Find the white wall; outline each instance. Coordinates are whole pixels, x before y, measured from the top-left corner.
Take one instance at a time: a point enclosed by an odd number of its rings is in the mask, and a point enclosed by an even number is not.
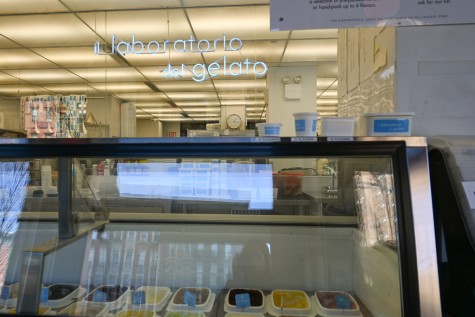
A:
[[[162,125],[162,136],[164,137],[168,137],[170,132],[174,132],[176,133],[176,137],[180,137],[180,123],[178,122],[163,122]]]
[[[97,123],[108,124],[106,107],[107,107],[107,103],[111,101],[109,100],[108,102],[107,98],[99,97],[97,98],[88,98],[87,103],[87,111],[86,109],[87,114],[92,113],[97,122]]]
[[[146,119],[138,119],[136,123],[137,131],[136,137],[160,137],[161,131],[160,122],[158,121],[154,121]]]
[[[415,112],[412,128],[413,135],[433,136],[438,135],[475,135],[475,36],[475,25],[464,25],[450,26],[425,26],[406,28],[399,28],[397,34],[397,112]]]
[[[20,100],[4,99],[0,99],[0,114],[3,114],[3,126],[0,126],[0,129],[11,130],[19,132],[24,132],[23,125],[21,121],[20,104]]]
[[[267,122],[274,123],[282,123],[281,136],[295,136],[295,130],[293,113],[300,112],[316,112],[316,90],[317,70],[316,66],[308,65],[310,66],[286,67],[269,67],[269,71],[267,76],[268,96],[267,118]],[[283,78],[288,75],[291,80],[290,84],[293,84],[293,78],[298,75],[302,76],[301,85],[301,97],[297,100],[286,100],[285,98]]]
[[[87,113],[92,112],[97,122],[102,124],[109,125],[109,137],[120,137],[120,106],[121,102],[120,100],[110,96],[102,98],[89,98],[87,102]]]

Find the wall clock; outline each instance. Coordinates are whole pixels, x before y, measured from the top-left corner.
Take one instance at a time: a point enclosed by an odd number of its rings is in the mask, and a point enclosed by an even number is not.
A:
[[[226,122],[227,126],[231,129],[237,129],[241,126],[242,120],[242,118],[237,114],[232,114],[227,117]]]

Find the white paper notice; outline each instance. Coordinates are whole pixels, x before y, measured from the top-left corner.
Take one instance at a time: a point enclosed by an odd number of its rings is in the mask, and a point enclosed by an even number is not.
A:
[[[475,209],[475,181],[470,181],[472,182],[462,182],[463,187],[470,207],[472,210]]]
[[[470,0],[270,0],[271,16],[271,30],[275,31],[282,30],[314,29],[329,28],[345,28],[369,26],[395,26],[418,25],[445,24],[475,23],[475,0]]]

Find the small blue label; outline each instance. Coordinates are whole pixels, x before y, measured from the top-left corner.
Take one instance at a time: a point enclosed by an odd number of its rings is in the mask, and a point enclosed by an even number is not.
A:
[[[305,123],[305,119],[296,119],[295,122],[295,128],[297,132],[303,132],[307,129],[304,128],[306,127]]]
[[[336,308],[341,309],[351,309],[351,305],[350,301],[348,297],[344,295],[337,295],[335,296]]]
[[[196,306],[196,294],[193,293],[189,291],[185,291],[184,296],[184,303],[189,306],[194,307]]]
[[[241,294],[237,294],[235,295],[236,307],[239,308],[246,308],[251,306],[249,293],[245,293]]]
[[[96,302],[106,302],[107,296],[105,292],[99,291],[95,291],[93,294],[93,301]]]
[[[313,120],[312,123],[312,132],[316,132],[317,128],[317,120]]]
[[[2,289],[1,295],[1,299],[5,300],[9,299],[10,293],[10,288],[5,286]]]
[[[409,130],[409,119],[378,119],[374,120],[374,132],[379,133],[399,133],[408,132]]]
[[[280,138],[275,136],[270,136],[266,137],[257,137],[252,139],[253,142],[279,142],[280,140]]]
[[[293,142],[315,142],[319,139],[316,137],[292,137],[291,140]]]
[[[280,127],[264,127],[265,136],[266,135],[279,135],[280,133]]]
[[[134,291],[132,294],[132,304],[135,305],[141,305],[146,303],[146,295],[144,291]]]
[[[40,302],[43,303],[47,302],[49,297],[49,291],[48,287],[42,287],[41,290],[40,298]]]

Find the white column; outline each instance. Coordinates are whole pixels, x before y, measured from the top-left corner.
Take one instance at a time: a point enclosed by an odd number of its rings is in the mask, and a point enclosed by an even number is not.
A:
[[[135,137],[136,135],[136,109],[135,104],[129,102],[127,103],[122,103],[120,108],[121,110],[121,128],[120,126],[121,132],[121,137]]]
[[[317,68],[314,64],[310,66],[276,67],[269,67],[269,71],[267,77],[268,97],[267,116],[267,122],[272,123],[282,123],[281,136],[295,136],[295,129],[293,113],[300,112],[316,112],[316,92]],[[292,159],[277,160],[272,162],[274,171],[278,171],[284,168],[300,167],[303,168],[315,168],[315,161],[294,158]],[[287,85],[300,85],[300,87],[296,86],[287,87],[287,93],[282,79],[288,77],[289,81]],[[300,76],[300,82],[297,84],[295,80],[296,76]],[[300,95],[298,92],[300,88]]]

